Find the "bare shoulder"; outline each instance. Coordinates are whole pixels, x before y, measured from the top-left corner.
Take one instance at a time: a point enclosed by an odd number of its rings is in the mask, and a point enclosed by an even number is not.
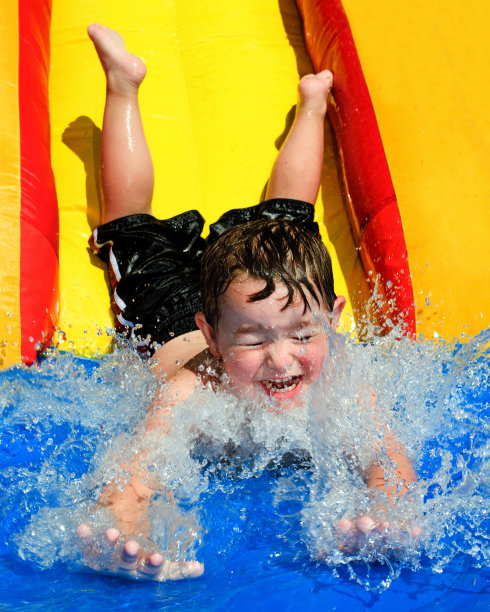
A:
[[[174,406],[178,403],[185,401],[198,387],[203,387],[210,386],[214,388],[218,387],[221,370],[220,365],[207,349],[189,359],[185,364],[180,366],[172,375],[162,379],[164,383],[160,388],[160,394],[166,405]]]
[[[195,390],[199,384],[198,377],[195,373],[186,367],[182,367],[159,386],[158,390],[152,405],[152,409],[170,408],[186,400]]]
[[[183,366],[207,349],[207,344],[201,332],[197,329],[177,337],[164,344],[161,348],[156,351],[151,360],[155,372],[159,377],[166,378],[168,381],[181,370]]]
[[[158,431],[168,433],[171,426],[173,408],[187,399],[194,391],[199,383],[196,374],[185,368],[181,368],[166,380],[161,377],[159,386],[146,415],[143,422],[143,428],[146,432],[153,431]]]
[[[210,354],[208,350],[204,350],[190,360],[167,378],[161,377],[161,382],[145,419],[145,427],[147,431],[152,430],[169,431],[172,418],[172,409],[186,400],[198,389],[209,385],[215,389],[218,385],[219,377],[215,359]]]

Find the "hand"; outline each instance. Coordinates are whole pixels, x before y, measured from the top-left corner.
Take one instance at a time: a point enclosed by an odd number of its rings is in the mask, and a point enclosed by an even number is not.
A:
[[[115,528],[110,528],[106,530],[102,539],[96,537],[88,525],[82,524],[77,527],[77,533],[83,554],[88,566],[95,571],[106,574],[117,575],[137,580],[146,580],[163,581],[197,577],[203,574],[204,567],[201,563],[194,561],[188,562],[166,561],[160,553],[142,550],[139,544],[134,540],[129,540],[123,543],[119,530]]]
[[[387,548],[391,549],[405,547],[412,542],[417,540],[423,534],[423,529],[419,526],[404,526],[393,524],[387,521],[380,521],[373,517],[365,515],[353,520],[344,517],[337,523],[336,530],[338,541],[338,546],[341,551],[348,553],[354,553],[359,551],[367,544],[371,542],[381,548]]]

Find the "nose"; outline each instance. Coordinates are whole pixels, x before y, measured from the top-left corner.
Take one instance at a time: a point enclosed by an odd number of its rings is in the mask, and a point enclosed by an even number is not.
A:
[[[284,374],[291,370],[293,360],[293,356],[284,342],[280,342],[276,343],[271,343],[268,347],[266,360],[266,364],[269,369],[281,374]]]

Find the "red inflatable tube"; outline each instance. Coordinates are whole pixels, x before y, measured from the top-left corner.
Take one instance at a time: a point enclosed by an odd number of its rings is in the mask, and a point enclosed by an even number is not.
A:
[[[50,157],[50,130],[48,92],[51,4],[51,0],[18,0],[19,29],[19,110],[21,166],[20,285],[19,289],[21,330],[21,354],[23,362],[30,363],[35,360],[37,350],[49,344],[58,314],[58,254],[59,232],[58,210],[55,186]]]
[[[334,103],[330,106],[329,115],[333,125],[339,149],[347,195],[347,205],[355,241],[360,253],[366,273],[379,278],[379,288],[382,292],[383,318],[390,329],[389,320],[404,327],[405,333],[415,336],[416,328],[413,289],[409,269],[406,245],[398,206],[375,114],[347,18],[340,0],[297,0],[298,7],[303,17],[306,43],[308,50],[316,71],[329,67],[334,73]]]

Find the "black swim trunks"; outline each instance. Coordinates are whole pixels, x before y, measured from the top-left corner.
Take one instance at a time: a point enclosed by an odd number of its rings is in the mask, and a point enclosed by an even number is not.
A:
[[[273,199],[248,208],[230,210],[221,216],[218,221],[211,225],[208,238],[204,240],[201,236],[204,220],[198,211],[192,210],[166,220],[159,220],[149,214],[138,214],[115,219],[95,229],[90,240],[91,249],[108,265],[113,294],[112,304],[117,320],[117,329],[150,355],[160,346],[175,337],[197,329],[194,318],[195,313],[202,309],[200,293],[200,260],[206,245],[212,242],[227,230],[239,224],[256,219],[285,219],[318,233],[318,226],[314,221],[314,207],[307,202],[285,199]]]

